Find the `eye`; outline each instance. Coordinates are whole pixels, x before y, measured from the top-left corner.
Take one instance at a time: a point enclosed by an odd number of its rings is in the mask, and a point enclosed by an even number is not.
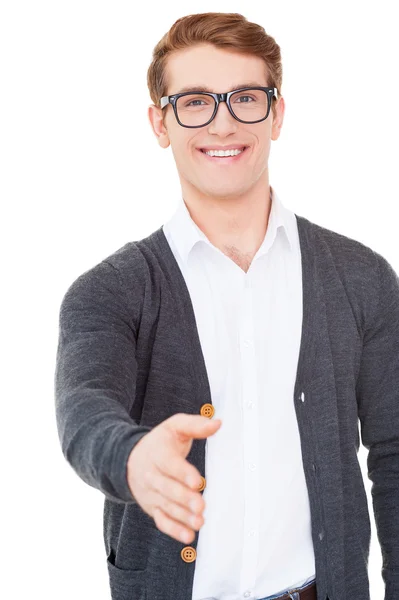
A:
[[[252,100],[254,100],[251,96],[245,95],[246,96],[241,96],[236,100],[243,98],[250,98],[252,102]],[[245,102],[243,103],[247,103],[249,102]],[[242,103],[241,101],[240,103]]]
[[[192,103],[199,102],[204,102],[203,100],[197,99],[195,100],[193,100],[187,103],[186,106],[194,105],[195,107],[195,104]],[[198,104],[196,105],[197,107],[198,105]]]

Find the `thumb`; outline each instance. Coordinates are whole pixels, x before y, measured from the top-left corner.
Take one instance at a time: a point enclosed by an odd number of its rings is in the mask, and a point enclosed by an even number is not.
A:
[[[214,433],[221,424],[221,419],[210,419],[207,417],[200,415],[192,415],[181,413],[176,416],[174,426],[176,432],[187,437],[201,439],[208,437],[210,433]]]

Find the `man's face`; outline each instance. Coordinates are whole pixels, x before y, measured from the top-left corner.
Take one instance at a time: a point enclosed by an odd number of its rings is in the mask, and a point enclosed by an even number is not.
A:
[[[279,136],[284,114],[284,99],[280,98],[276,107],[277,113],[274,119],[272,107],[266,120],[253,124],[246,124],[236,120],[230,113],[225,102],[220,102],[216,117],[206,126],[192,129],[180,126],[175,117],[172,105],[168,104],[163,110],[151,105],[148,113],[151,124],[160,144],[164,148],[171,146],[183,191],[207,196],[232,198],[247,194],[254,187],[260,188],[268,182],[268,173],[267,169],[271,140],[276,140]],[[204,44],[175,52],[168,58],[167,67],[168,88],[165,95],[175,94],[190,86],[205,86],[212,92],[225,92],[243,87],[250,82],[262,86],[267,86],[264,61],[257,57],[219,49],[209,44]],[[225,146],[229,145],[237,147],[247,146],[246,150],[235,160],[219,158],[210,159],[199,149],[204,147]],[[162,123],[162,111],[165,119]]]

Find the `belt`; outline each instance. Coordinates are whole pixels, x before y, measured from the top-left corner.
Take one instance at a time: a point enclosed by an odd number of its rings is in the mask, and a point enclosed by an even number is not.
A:
[[[295,589],[289,590],[280,596],[276,596],[273,600],[317,600],[317,594],[316,581],[313,581],[307,586],[300,589]]]

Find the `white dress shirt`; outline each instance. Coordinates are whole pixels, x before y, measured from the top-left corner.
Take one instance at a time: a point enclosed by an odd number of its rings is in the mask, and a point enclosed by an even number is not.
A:
[[[170,221],[162,227],[186,282],[192,302],[209,381],[215,418],[221,418],[222,424],[218,431],[207,439],[205,459],[204,524],[199,531],[192,600],[247,600],[263,598],[291,587],[298,587],[315,578],[315,562],[311,530],[310,506],[302,459],[300,439],[293,398],[302,326],[302,274],[300,246],[295,215],[281,203],[274,189],[270,186],[272,204],[266,234],[246,273],[231,259],[213,245],[192,219],[182,197]]]

